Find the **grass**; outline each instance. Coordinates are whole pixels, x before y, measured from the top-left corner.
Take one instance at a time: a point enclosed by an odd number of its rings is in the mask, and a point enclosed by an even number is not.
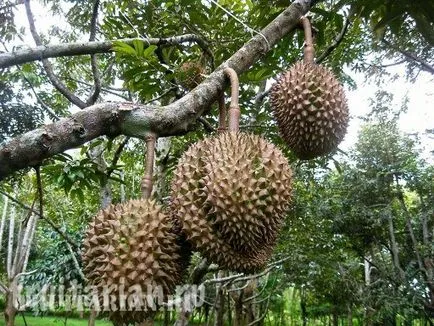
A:
[[[26,315],[25,318],[28,326],[64,326],[65,319],[62,317],[49,316],[39,317],[30,316]],[[66,326],[88,326],[88,319],[82,319],[68,318],[67,321]],[[26,326],[21,315],[17,315],[15,322],[15,326]],[[97,326],[110,326],[114,325],[111,322],[102,320],[97,320],[96,323]],[[4,316],[0,313],[0,326],[5,326]]]

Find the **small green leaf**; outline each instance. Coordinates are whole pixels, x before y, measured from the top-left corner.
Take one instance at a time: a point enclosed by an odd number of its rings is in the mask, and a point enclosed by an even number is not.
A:
[[[145,58],[149,58],[152,54],[153,56],[153,54],[158,47],[159,46],[153,45],[151,45],[147,47],[145,51],[144,49],[143,56]]]

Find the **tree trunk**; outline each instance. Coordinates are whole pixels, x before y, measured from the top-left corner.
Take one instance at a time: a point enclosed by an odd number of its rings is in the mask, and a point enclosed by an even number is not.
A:
[[[15,317],[17,313],[17,310],[14,305],[13,301],[14,297],[12,292],[9,292],[7,295],[6,299],[7,299],[6,307],[4,312],[5,320],[5,325],[8,326],[14,326]]]
[[[223,326],[224,324],[224,306],[225,296],[223,292],[223,289],[219,285],[217,292],[215,309],[216,311],[216,317],[214,325],[217,326]]]
[[[301,289],[300,292],[300,307],[301,311],[302,325],[305,326],[307,325],[307,311],[306,307],[305,294],[303,289]]]
[[[333,326],[339,326],[339,321],[338,314],[334,311],[332,314],[332,322]]]
[[[353,326],[353,317],[352,308],[350,304],[348,307],[348,326]]]
[[[88,326],[95,326],[97,314],[97,311],[94,309],[93,308],[90,312],[88,323]]]
[[[400,265],[399,256],[399,251],[395,236],[393,221],[393,220],[391,212],[388,213],[389,234],[391,245],[393,264],[401,282],[405,279],[405,274]]]

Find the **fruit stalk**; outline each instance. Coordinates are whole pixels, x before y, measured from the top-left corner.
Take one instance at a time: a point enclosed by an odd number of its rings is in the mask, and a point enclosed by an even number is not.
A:
[[[141,185],[142,197],[144,199],[148,199],[151,197],[153,186],[152,178],[153,174],[154,162],[154,158],[156,138],[155,134],[150,134],[145,137],[146,147],[145,170],[144,175],[142,179]]]
[[[307,63],[314,63],[314,55],[315,55],[313,43],[312,31],[310,22],[308,18],[303,16],[301,20],[303,27],[305,36],[304,53],[304,62]]]
[[[238,98],[239,96],[239,81],[238,76],[234,69],[228,67],[224,69],[225,75],[230,79],[231,89],[231,102],[229,108],[229,131],[233,131],[235,132],[239,131],[239,127],[240,111]]]
[[[227,131],[227,126],[226,122],[227,118],[227,113],[225,103],[225,97],[223,91],[219,99],[219,120],[218,133],[221,133]]]

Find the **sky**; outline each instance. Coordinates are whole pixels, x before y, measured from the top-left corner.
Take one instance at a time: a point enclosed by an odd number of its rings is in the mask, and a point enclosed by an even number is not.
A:
[[[408,111],[399,118],[399,126],[402,131],[409,134],[420,133],[423,150],[423,157],[432,162],[434,161],[434,154],[430,152],[434,150],[434,134],[431,139],[425,132],[428,129],[434,129],[434,76],[426,72],[422,72],[418,77],[415,84],[405,80],[405,70],[403,66],[397,66],[388,68],[390,72],[399,74],[400,77],[396,80],[383,85],[384,89],[390,92],[394,95],[394,103],[397,107],[401,106],[405,96],[408,96]],[[357,74],[348,72],[356,82],[357,86],[356,90],[346,90],[349,105],[350,113],[352,117],[345,140],[340,146],[343,150],[347,150],[353,146],[357,140],[357,134],[363,122],[356,117],[361,116],[366,116],[370,111],[370,99],[374,97],[379,88],[373,83],[366,82],[364,74]]]
[[[400,117],[399,125],[402,131],[406,133],[422,133],[421,142],[423,149],[423,157],[431,162],[434,162],[434,144],[434,136],[429,137],[422,134],[428,129],[434,129],[434,76],[426,72],[422,72],[414,83],[407,82],[405,78],[405,70],[403,66],[398,66],[394,67],[389,67],[388,71],[402,76],[393,82],[389,82],[382,87],[394,94],[394,104],[400,106],[406,94],[409,100],[407,113]],[[370,98],[374,97],[375,93],[378,89],[378,86],[365,81],[365,75],[347,70],[346,72],[353,78],[357,85],[357,90],[346,90],[351,118],[346,137],[339,147],[345,151],[349,150],[354,145],[357,140],[357,135],[363,122],[357,116],[366,116],[370,109],[369,104]],[[38,1],[32,1],[32,8],[34,13],[36,26],[42,32],[47,31],[51,24],[55,21],[57,26],[63,29],[67,29],[65,20],[51,19],[47,17],[47,13]],[[28,33],[28,26],[23,6],[19,6],[19,10],[16,13],[16,21],[18,25],[26,27]],[[27,33],[23,43],[31,46],[35,46],[33,40]]]

